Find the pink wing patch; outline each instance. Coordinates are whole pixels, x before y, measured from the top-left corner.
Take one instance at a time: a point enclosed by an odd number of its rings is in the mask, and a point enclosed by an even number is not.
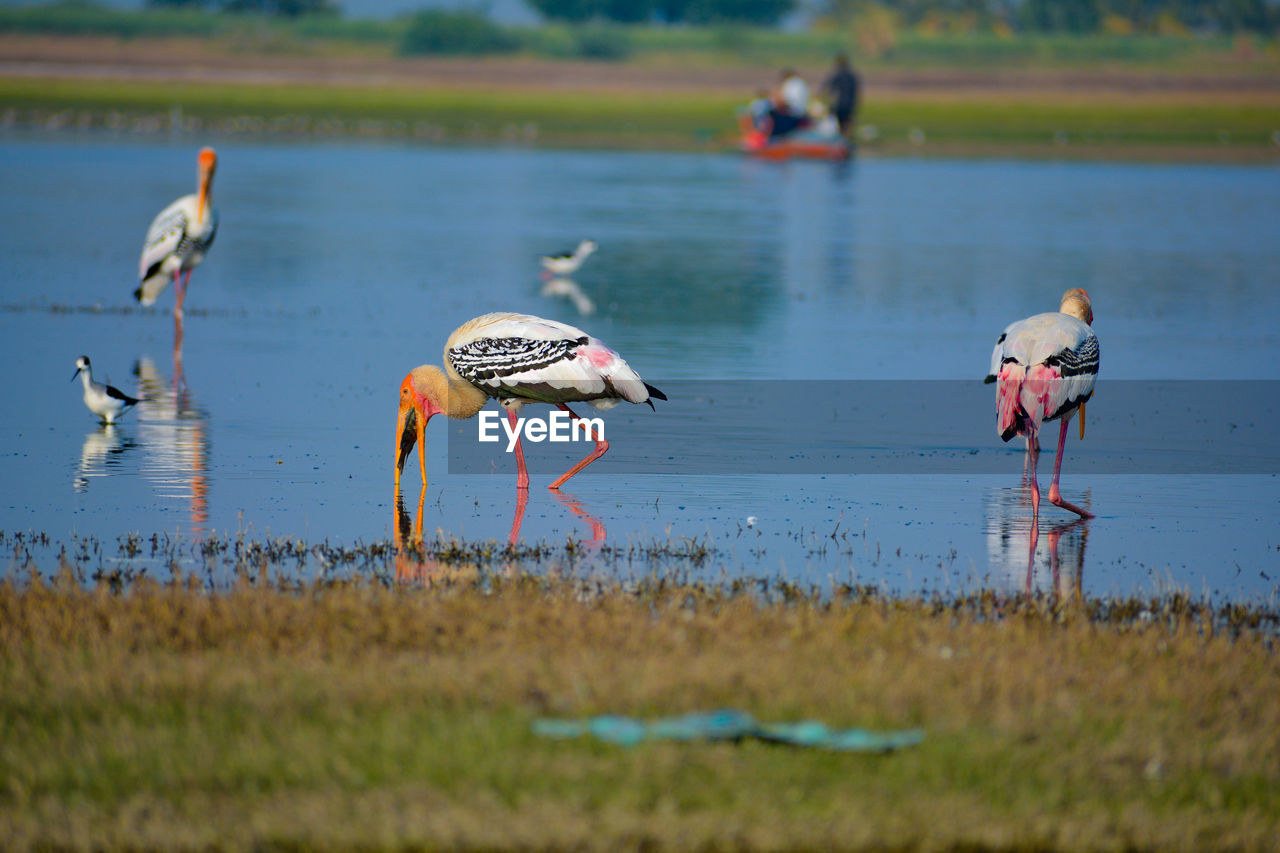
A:
[[[998,376],[997,395],[997,417],[998,433],[1002,435],[1014,427],[1018,420],[1017,413],[1020,407],[1019,397],[1026,370],[1023,365],[1011,361],[1002,366]]]
[[[578,350],[575,355],[576,360],[585,360],[598,370],[603,371],[614,363],[618,357],[616,352],[600,344],[590,344]]]

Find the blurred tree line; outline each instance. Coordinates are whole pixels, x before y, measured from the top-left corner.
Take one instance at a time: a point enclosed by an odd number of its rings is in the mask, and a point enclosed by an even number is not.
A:
[[[1079,33],[1115,33],[1258,32],[1272,34],[1280,30],[1280,0],[814,0],[826,19],[841,22],[893,19],[903,25],[925,31],[967,31]],[[698,25],[741,24],[772,26],[800,6],[801,0],[525,0],[548,20],[578,23],[594,20],[633,23],[657,21]],[[254,13],[292,17],[316,14],[339,14],[339,0],[148,0],[148,6]]]
[[[1280,28],[1280,3],[1276,0],[825,0],[828,17],[843,22],[888,15],[911,27],[931,31],[948,30],[1021,31],[1086,34],[1104,32],[1119,34],[1142,32],[1171,34],[1194,32],[1251,32],[1274,33]]]
[[[290,18],[316,14],[335,15],[340,13],[339,4],[333,0],[147,0],[147,5],[157,8],[210,10],[239,13],[272,15]]]

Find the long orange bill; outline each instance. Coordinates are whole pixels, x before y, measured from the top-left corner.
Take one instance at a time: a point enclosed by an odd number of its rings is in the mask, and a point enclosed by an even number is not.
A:
[[[418,426],[418,417],[415,409],[409,408],[399,411],[397,426],[397,447],[395,469],[395,484],[398,492],[402,470],[409,454],[412,452],[415,442],[419,440],[422,431]]]
[[[1085,433],[1085,404],[1081,403],[1079,411],[1079,439],[1083,440]]]

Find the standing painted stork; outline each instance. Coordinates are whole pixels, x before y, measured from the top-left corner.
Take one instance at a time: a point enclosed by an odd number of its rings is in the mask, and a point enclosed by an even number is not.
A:
[[[215,150],[206,146],[198,154],[198,193],[181,197],[162,210],[152,222],[146,236],[139,266],[141,284],[132,294],[142,305],[152,305],[172,277],[176,295],[174,316],[181,316],[185,294],[192,270],[201,263],[216,234],[218,215],[212,207],[211,185],[217,162]]]
[[[564,252],[554,255],[541,257],[540,261],[544,269],[543,277],[558,276],[562,277],[571,275],[576,272],[589,255],[596,251],[598,247],[594,240],[583,239],[573,252]]]
[[[1036,472],[1039,451],[1038,433],[1043,422],[1060,418],[1061,424],[1049,501],[1087,519],[1093,515],[1063,499],[1059,490],[1059,479],[1069,420],[1080,409],[1079,434],[1083,440],[1085,403],[1092,395],[1099,365],[1099,344],[1091,328],[1093,317],[1089,296],[1084,289],[1071,289],[1064,293],[1059,311],[1039,314],[1010,324],[998,339],[992,355],[991,370],[985,382],[997,382],[997,432],[1006,443],[1015,435],[1026,436],[1028,468],[1030,472],[1033,518],[1038,516],[1039,494]]]
[[[501,402],[515,428],[519,409],[529,402],[549,403],[579,419],[566,403],[583,401],[603,411],[624,400],[636,404],[668,399],[661,391],[649,385],[611,348],[578,328],[534,316],[510,313],[494,313],[477,317],[455,330],[445,343],[444,370],[427,364],[413,369],[401,382],[397,428],[396,489],[407,457],[417,442],[422,480],[426,486],[424,430],[427,422],[436,413],[459,419],[473,418],[491,397]],[[596,449],[549,486],[557,491],[566,481],[606,452],[609,446],[602,436],[595,437]],[[519,438],[515,446],[518,489],[527,489],[530,483]]]
[[[77,369],[70,381],[74,381],[80,375],[83,383],[83,400],[89,410],[100,417],[105,424],[112,424],[118,416],[141,401],[128,395],[111,385],[95,381],[92,376],[90,357],[81,355],[76,362]]]

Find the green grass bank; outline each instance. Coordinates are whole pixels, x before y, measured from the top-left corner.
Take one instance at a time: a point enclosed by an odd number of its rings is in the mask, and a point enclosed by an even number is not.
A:
[[[1280,674],[1272,617],[1213,611],[1177,597],[1162,602],[1106,604],[975,596],[958,602],[893,601],[855,590],[762,596],[659,581],[634,584],[535,577],[400,554],[396,571],[425,583],[268,583],[251,571],[231,589],[213,595],[198,584],[135,582],[123,593],[70,580],[0,584],[0,834],[10,850],[258,849],[833,850],[1270,850],[1280,828]],[[627,749],[589,740],[551,741],[531,734],[533,719],[615,713],[651,717],[719,707],[743,708],[763,720],[819,719],[836,726],[926,729],[922,745],[887,755],[840,754],[755,743],[650,743]]]
[[[70,132],[106,129],[128,133],[259,134],[398,136],[448,142],[513,142],[536,145],[696,150],[728,148],[736,137],[733,113],[741,100],[724,94],[692,92],[552,92],[482,89],[450,90],[400,87],[363,87],[54,79],[0,78],[0,118],[6,126]],[[1040,94],[953,94],[869,97],[862,118],[876,133],[862,144],[869,151],[928,153],[1027,153],[1044,156],[1136,156],[1258,160],[1280,159],[1280,104],[1264,99],[1148,97],[1129,95],[1088,99],[1053,92]]]

